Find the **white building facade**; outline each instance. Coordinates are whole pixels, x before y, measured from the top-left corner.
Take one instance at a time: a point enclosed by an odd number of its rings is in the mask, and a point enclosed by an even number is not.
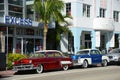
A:
[[[69,37],[63,38],[62,37],[61,44],[61,50],[64,52],[70,51],[70,49],[74,52],[76,53],[79,49],[84,48],[97,48],[101,50],[106,49],[108,52],[109,48],[119,48],[120,46],[120,0],[64,0],[65,4],[65,8],[63,12],[63,14],[67,14],[67,13],[72,16],[73,19],[67,21],[71,23],[71,24],[72,25],[68,26],[71,31],[73,35],[73,41],[72,46],[69,47],[69,44],[71,44],[69,40]],[[66,41],[67,45],[63,45],[65,41]]]

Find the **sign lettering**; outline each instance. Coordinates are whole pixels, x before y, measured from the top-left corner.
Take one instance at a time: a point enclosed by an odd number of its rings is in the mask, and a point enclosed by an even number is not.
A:
[[[8,16],[5,16],[5,23],[7,24],[11,24],[20,25],[23,26],[21,25],[26,26],[32,26],[32,20],[24,18],[20,18]]]

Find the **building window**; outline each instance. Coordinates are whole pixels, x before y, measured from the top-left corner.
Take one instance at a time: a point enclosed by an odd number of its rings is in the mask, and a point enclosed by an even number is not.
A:
[[[8,3],[11,4],[22,6],[23,6],[23,1],[25,0],[8,0]]]
[[[0,3],[4,3],[4,0],[0,0]]]
[[[9,10],[9,15],[15,17],[21,17],[22,19],[23,15],[22,13],[18,13],[10,11]]]
[[[38,29],[36,29],[35,32],[35,36],[42,36],[42,30]]]
[[[13,34],[14,30],[14,28],[13,27],[9,27],[8,30],[8,34]]]
[[[90,17],[90,5],[83,4],[83,16],[88,17]]]
[[[105,18],[105,12],[106,10],[102,8],[100,8],[100,17]]]
[[[0,17],[3,17],[4,16],[4,12],[1,12],[0,10]]]
[[[4,10],[4,4],[0,4],[0,10]]]
[[[119,12],[118,11],[114,11],[113,13],[113,17],[114,21],[119,22]]]
[[[18,12],[22,13],[23,11],[23,7],[11,5],[9,5],[9,10],[11,11]]]
[[[24,35],[24,33],[23,28],[17,28],[16,30],[16,34],[19,35]]]
[[[26,32],[25,35],[34,35],[34,29],[27,28],[25,31]]]
[[[66,14],[72,15],[71,14],[71,3],[66,3]]]

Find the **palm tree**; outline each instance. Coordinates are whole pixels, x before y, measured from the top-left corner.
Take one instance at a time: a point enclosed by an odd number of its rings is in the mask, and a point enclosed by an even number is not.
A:
[[[40,22],[44,23],[44,27],[43,34],[44,38],[42,39],[44,40],[43,43],[43,50],[46,50],[46,38],[48,30],[48,24],[52,21],[54,20],[55,21],[61,22],[60,21],[64,22],[65,21],[63,15],[62,17],[61,11],[64,7],[64,2],[60,0],[35,0],[34,3],[34,7],[37,13],[38,13],[40,17],[39,22]]]

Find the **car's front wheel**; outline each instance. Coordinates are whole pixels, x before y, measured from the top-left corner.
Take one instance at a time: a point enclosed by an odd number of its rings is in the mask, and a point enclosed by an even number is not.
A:
[[[43,65],[40,64],[40,66],[39,64],[36,70],[37,73],[42,73],[43,71]]]
[[[68,70],[69,66],[67,65],[63,65],[63,70]]]
[[[102,63],[103,68],[104,67],[107,66],[107,60],[103,60]]]

